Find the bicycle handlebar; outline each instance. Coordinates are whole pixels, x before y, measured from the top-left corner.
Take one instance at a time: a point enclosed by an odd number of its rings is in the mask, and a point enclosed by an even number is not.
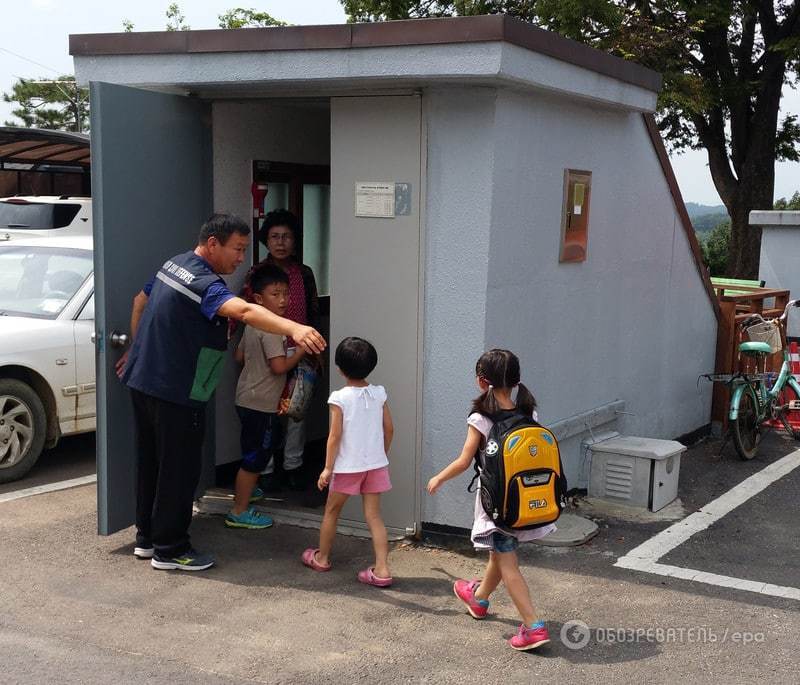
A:
[[[783,323],[787,320],[790,308],[795,307],[800,308],[800,299],[795,300],[790,300],[787,304],[782,315],[776,319],[772,319],[772,321],[777,321]],[[753,314],[742,322],[742,326],[749,326],[755,323],[769,321],[760,314]]]
[[[787,304],[784,311],[783,315],[780,317],[780,321],[785,321],[788,317],[789,309],[792,307],[800,307],[800,300],[790,300]]]

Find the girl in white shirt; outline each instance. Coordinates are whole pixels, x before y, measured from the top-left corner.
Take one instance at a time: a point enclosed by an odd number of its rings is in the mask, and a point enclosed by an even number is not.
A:
[[[387,455],[393,435],[393,425],[384,387],[370,384],[366,379],[377,364],[377,352],[372,344],[360,338],[348,337],[338,345],[335,355],[335,364],[346,381],[345,387],[330,394],[330,423],[325,467],[318,479],[319,490],[330,487],[320,534],[319,548],[307,548],[302,555],[303,564],[316,571],[323,572],[331,569],[330,555],[341,510],[351,495],[362,495],[365,519],[372,537],[375,554],[375,564],[359,572],[358,579],[363,583],[379,587],[387,587],[393,583],[388,564],[388,541],[386,529],[380,513],[380,494],[391,489]]]

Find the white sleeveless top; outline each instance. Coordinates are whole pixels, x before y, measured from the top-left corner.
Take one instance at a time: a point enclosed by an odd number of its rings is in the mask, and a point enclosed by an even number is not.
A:
[[[370,384],[364,387],[347,386],[331,393],[328,402],[341,408],[343,415],[343,431],[338,453],[334,461],[333,473],[353,473],[381,468],[389,465],[384,447],[383,410],[387,397],[384,387]]]

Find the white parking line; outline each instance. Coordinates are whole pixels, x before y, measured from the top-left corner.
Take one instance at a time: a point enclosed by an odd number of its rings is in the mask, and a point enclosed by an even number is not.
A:
[[[736,578],[658,563],[658,560],[699,532],[706,529],[739,506],[761,492],[773,483],[800,466],[800,448],[766,467],[686,518],[678,522],[646,541],[618,559],[614,566],[665,576],[674,577],[719,586],[745,590],[767,595],[800,600],[800,589]]]
[[[80,486],[96,482],[97,478],[96,474],[33,487],[3,494],[0,494],[0,503],[11,501],[23,498],[46,493]]]

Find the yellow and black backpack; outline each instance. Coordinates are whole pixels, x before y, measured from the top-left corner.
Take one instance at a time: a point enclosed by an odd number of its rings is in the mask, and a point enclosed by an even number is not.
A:
[[[557,442],[554,435],[531,418],[511,409],[487,417],[494,422],[483,449],[478,451],[475,461],[476,475],[470,485],[470,492],[475,479],[479,480],[480,500],[484,510],[497,526],[513,530],[532,529],[556,522],[565,504],[567,486]]]

